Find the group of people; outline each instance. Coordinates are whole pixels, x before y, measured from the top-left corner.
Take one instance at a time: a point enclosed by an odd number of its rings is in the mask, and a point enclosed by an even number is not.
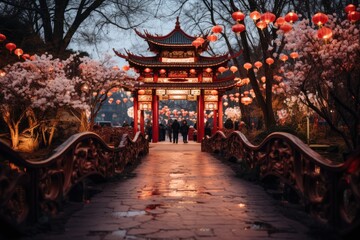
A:
[[[180,123],[176,120],[172,121],[170,121],[165,125],[161,123],[160,126],[159,131],[160,129],[159,140],[164,142],[165,138],[165,133],[166,133],[170,141],[177,144],[178,143],[178,139],[179,133],[182,135],[184,143],[188,143],[188,140],[189,126],[186,120],[183,120],[180,125]],[[148,137],[148,139],[151,143],[152,137],[152,126],[150,121],[146,124],[145,128],[145,132]]]

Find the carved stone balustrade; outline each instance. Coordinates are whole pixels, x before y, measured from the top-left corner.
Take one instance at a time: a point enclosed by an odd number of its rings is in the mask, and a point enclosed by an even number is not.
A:
[[[127,134],[122,134],[119,143],[117,147],[111,147],[97,134],[90,132],[87,132],[74,135],[54,150],[50,158],[39,161],[25,160],[16,152],[0,141],[0,224],[6,224],[18,230],[24,230],[26,227],[36,223],[42,216],[50,217],[56,215],[61,208],[65,200],[69,198],[75,186],[78,195],[82,185],[88,178],[96,181],[110,179],[123,171],[126,165],[133,163],[141,157],[147,154],[149,150],[149,143],[140,132],[136,133],[132,140]]]
[[[307,212],[323,223],[336,229],[341,233],[347,233],[360,228],[360,153],[355,154],[343,163],[334,162],[321,156],[292,134],[276,132],[271,134],[258,146],[252,145],[241,132],[236,131],[227,136],[222,132],[219,131],[211,137],[204,138],[202,142],[202,151],[219,154],[217,155],[222,159],[235,162],[237,174],[241,176],[249,176],[249,174],[254,178],[260,180],[265,187],[280,195],[283,201],[294,202],[302,205]]]

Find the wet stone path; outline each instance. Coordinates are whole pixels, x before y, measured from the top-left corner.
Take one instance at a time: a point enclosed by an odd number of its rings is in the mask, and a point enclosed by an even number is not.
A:
[[[72,215],[65,225],[65,232],[54,234],[38,234],[35,239],[57,239],[61,240],[80,239],[108,240],[119,239],[312,239],[307,233],[307,228],[301,224],[282,215],[278,208],[279,204],[266,193],[262,187],[237,178],[232,170],[210,155],[200,151],[200,144],[193,143],[185,144],[179,142],[179,144],[161,143],[150,145],[150,153],[134,171],[134,177],[118,182],[107,183],[104,191],[96,195],[83,208]]]

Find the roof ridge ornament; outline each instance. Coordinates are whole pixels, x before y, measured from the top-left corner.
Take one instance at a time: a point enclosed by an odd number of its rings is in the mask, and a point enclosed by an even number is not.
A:
[[[178,17],[177,15],[176,22],[175,29],[180,29],[179,15]]]

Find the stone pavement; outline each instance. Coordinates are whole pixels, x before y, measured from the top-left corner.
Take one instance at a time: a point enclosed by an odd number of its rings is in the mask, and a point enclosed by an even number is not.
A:
[[[79,239],[102,240],[125,239],[287,239],[315,239],[308,234],[308,228],[300,223],[285,217],[279,210],[279,203],[270,197],[260,186],[237,178],[232,170],[209,154],[200,151],[200,144],[192,142],[185,144],[179,141],[179,144],[165,143],[150,144],[150,153],[134,171],[134,176],[123,181],[107,183],[103,191],[95,196],[83,208],[72,215],[65,225],[65,232],[59,233],[50,233],[37,235],[31,239],[56,239],[62,240]]]

